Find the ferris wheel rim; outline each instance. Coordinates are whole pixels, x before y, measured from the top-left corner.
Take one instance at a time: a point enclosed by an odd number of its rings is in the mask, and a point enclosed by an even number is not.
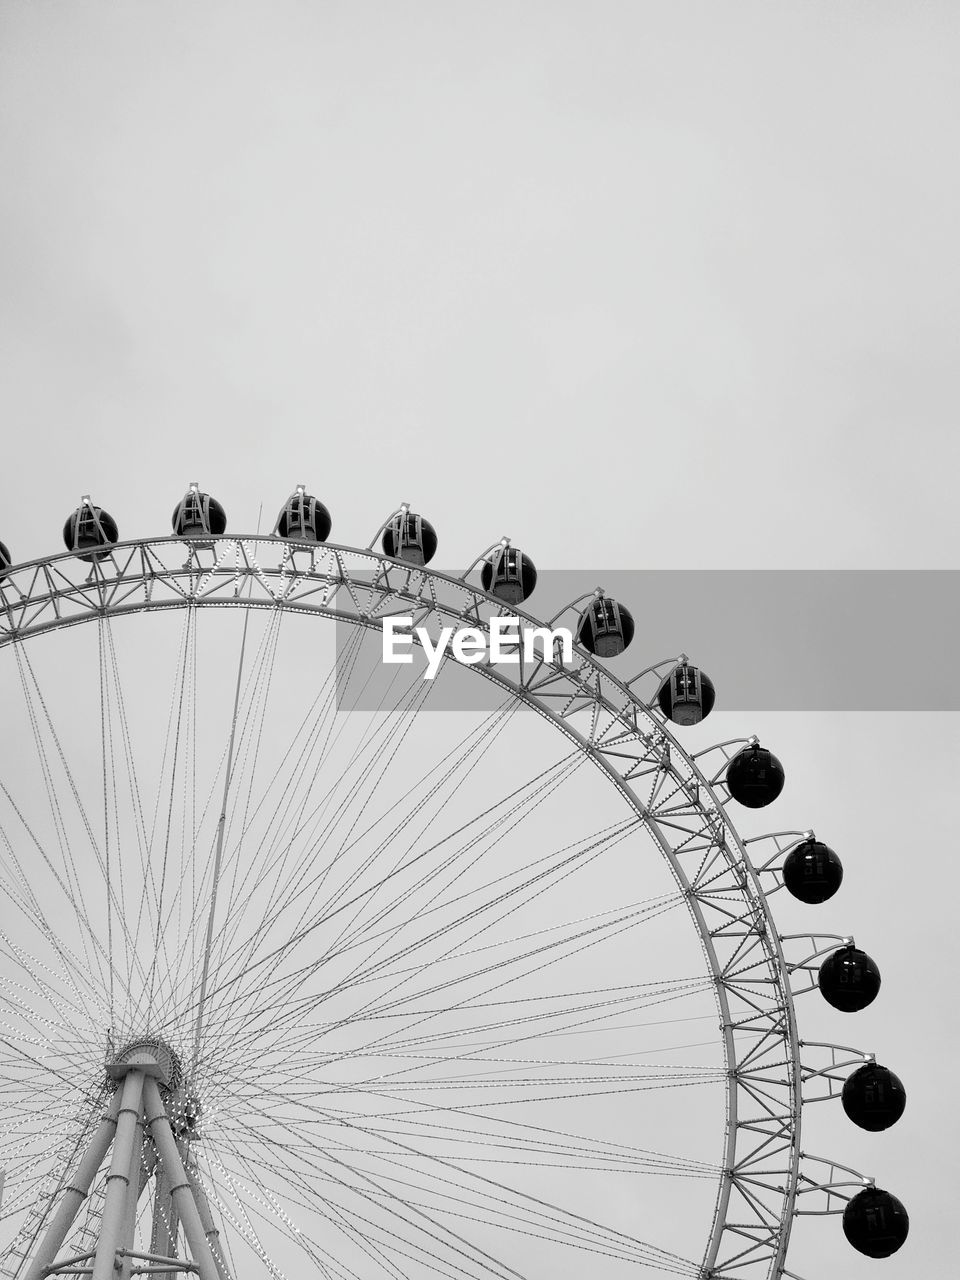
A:
[[[176,590],[170,599],[153,600],[158,585],[216,578],[218,570],[191,563],[197,551],[228,547],[245,562],[242,572],[221,571],[222,580],[255,587],[291,578],[290,560],[296,554],[334,558],[340,572],[335,579],[311,569],[311,576],[335,581],[337,590],[353,585],[386,598],[401,598],[415,607],[464,624],[465,614],[438,596],[437,584],[505,613],[504,603],[475,585],[442,572],[344,544],[300,542],[272,534],[134,539],[116,544],[93,560],[84,583],[74,583],[65,567],[79,564],[76,554],[68,551],[9,568],[0,581],[0,648],[96,619],[192,608],[278,609],[285,612],[316,615],[372,629],[380,627],[382,615],[305,604],[284,594],[258,597],[238,589],[232,596]],[[799,1138],[801,1112],[799,1046],[793,995],[776,925],[764,891],[740,835],[709,778],[666,725],[662,716],[591,654],[576,647],[577,671],[557,669],[626,729],[638,733],[637,716],[642,717],[667,748],[659,764],[681,788],[692,779],[698,788],[694,806],[707,820],[705,828],[720,824],[719,848],[727,859],[733,851],[743,878],[734,877],[747,908],[763,915],[757,941],[765,951],[777,984],[777,1009],[787,1024],[781,1040],[788,1057],[790,1167],[783,1195],[775,1247],[769,1257],[771,1275],[783,1261],[790,1230],[800,1157]],[[519,685],[486,664],[477,664],[476,671],[541,715],[592,759],[643,821],[681,888],[714,980],[727,1068],[725,1166],[701,1273],[711,1276],[724,1235],[738,1155],[738,1094],[741,1063],[722,962],[700,901],[661,827],[625,776],[618,775],[607,754],[591,742],[534,687]],[[188,546],[188,563],[162,572],[160,549]],[[346,570],[356,557],[384,576],[381,584],[362,582]],[[106,597],[111,581],[106,565],[128,554],[129,560],[113,583],[127,594]],[[259,565],[255,551],[260,545],[283,554],[281,568]],[[100,592],[100,603],[69,616],[62,611],[65,604]],[[54,616],[19,627],[14,620],[18,611],[24,619],[32,607],[39,618],[48,607]],[[544,624],[519,606],[510,606],[508,613],[537,627]],[[23,577],[47,583],[47,590],[22,592],[18,584]],[[390,575],[409,580],[402,594],[390,582]],[[475,603],[469,624],[484,627]],[[416,592],[409,587],[411,578],[420,582]],[[129,569],[139,555],[140,569]],[[677,756],[687,773],[677,769]]]

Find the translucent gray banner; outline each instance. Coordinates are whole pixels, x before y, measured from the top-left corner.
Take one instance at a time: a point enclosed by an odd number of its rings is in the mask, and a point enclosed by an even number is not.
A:
[[[684,653],[711,675],[718,691],[718,708],[742,711],[960,711],[960,685],[953,667],[960,637],[960,571],[930,570],[876,571],[698,571],[694,570],[578,571],[541,571],[535,594],[520,608],[546,621],[567,603],[599,586],[630,610],[637,624],[634,640],[624,654],[603,663],[624,680],[659,660]],[[337,705],[370,711],[422,679],[426,665],[416,645],[414,666],[383,666],[379,631],[364,637],[361,661],[347,643],[357,632],[346,622],[337,626]],[[501,696],[490,683],[469,670],[447,671],[456,664],[450,658],[423,708],[435,710],[480,710],[494,707]],[[557,622],[575,631],[577,615],[568,613]]]

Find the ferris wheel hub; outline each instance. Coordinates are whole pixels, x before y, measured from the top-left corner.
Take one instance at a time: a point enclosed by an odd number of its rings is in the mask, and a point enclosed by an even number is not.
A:
[[[130,1071],[136,1069],[157,1080],[160,1087],[172,1093],[179,1091],[183,1081],[183,1070],[178,1054],[162,1040],[154,1037],[144,1037],[128,1042],[106,1065],[106,1075],[116,1088]]]

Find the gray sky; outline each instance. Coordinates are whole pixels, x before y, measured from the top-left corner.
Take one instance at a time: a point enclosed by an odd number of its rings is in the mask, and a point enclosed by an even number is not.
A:
[[[19,561],[59,550],[62,520],[86,491],[116,515],[123,536],[167,532],[171,507],[194,478],[224,501],[232,530],[254,530],[301,479],[332,508],[335,540],[362,545],[399,500],[413,501],[439,528],[442,566],[462,565],[502,532],[514,536],[544,568],[956,568],[958,127],[957,12],[952,4],[397,4],[0,2],[0,7],[0,402],[4,433],[1,535]],[[958,1027],[942,996],[956,967],[952,803],[960,738],[956,715],[735,715],[718,711],[709,726],[718,738],[758,731],[790,771],[775,825],[815,827],[845,858],[845,889],[817,918],[826,931],[851,932],[880,962],[885,984],[875,1007],[851,1020],[804,999],[814,1034],[871,1048],[902,1076],[911,1097],[904,1121],[886,1135],[863,1134],[833,1112],[815,1149],[874,1175],[908,1204],[912,1239],[882,1270],[888,1278],[945,1274],[957,1177],[955,1118],[943,1115]],[[876,1274],[841,1238],[837,1221],[801,1223],[792,1267],[811,1279]],[[924,653],[890,680],[923,679]]]

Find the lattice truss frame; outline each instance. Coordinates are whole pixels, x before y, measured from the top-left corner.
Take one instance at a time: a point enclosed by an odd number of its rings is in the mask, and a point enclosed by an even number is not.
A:
[[[837,1186],[834,1163],[801,1155],[800,1136],[804,1084],[828,1080],[828,1099],[838,1095],[837,1046],[810,1046],[833,1065],[803,1065],[794,996],[811,989],[809,954],[794,962],[784,953],[799,941],[778,934],[768,899],[783,886],[780,871],[784,855],[809,832],[782,832],[743,841],[726,814],[725,765],[745,739],[734,740],[690,756],[673,738],[659,712],[577,645],[570,665],[564,666],[559,652],[508,666],[480,662],[474,669],[548,719],[590,755],[625,797],[666,857],[693,919],[714,981],[727,1069],[725,1158],[702,1276],[734,1280],[785,1275],[784,1260],[798,1197]],[[102,617],[188,607],[237,607],[317,614],[379,630],[385,617],[411,615],[436,643],[441,626],[474,627],[488,635],[492,616],[516,616],[533,628],[545,624],[514,606],[501,603],[467,580],[345,546],[292,542],[276,536],[231,536],[185,540],[175,537],[120,542],[87,565],[70,552],[10,569],[0,584],[0,648],[49,631]],[[829,1166],[830,1175],[819,1176],[809,1161]],[[856,1187],[871,1181],[847,1169]],[[803,935],[820,955],[817,937]],[[857,1063],[870,1057],[849,1049]]]

